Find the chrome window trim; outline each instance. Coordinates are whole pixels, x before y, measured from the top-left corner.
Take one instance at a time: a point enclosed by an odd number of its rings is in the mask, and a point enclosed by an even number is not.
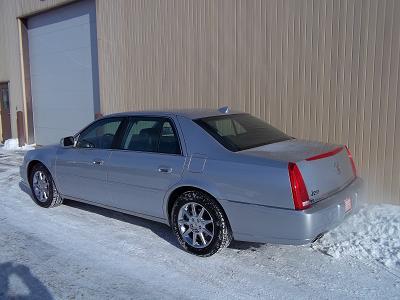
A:
[[[113,116],[111,117],[105,117],[95,120],[88,125],[82,129],[77,133],[74,136],[73,134],[74,142],[74,146],[70,148],[73,149],[77,149],[104,150],[112,150],[112,148],[95,148],[81,147],[77,147],[78,140],[81,134],[86,130],[96,123],[99,122],[106,120],[117,119],[121,119],[121,123],[120,126],[122,126],[127,117],[121,116]],[[117,133],[119,129],[118,127],[117,131]]]

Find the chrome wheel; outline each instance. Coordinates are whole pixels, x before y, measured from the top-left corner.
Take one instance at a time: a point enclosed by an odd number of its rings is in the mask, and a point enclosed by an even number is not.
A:
[[[213,239],[214,235],[214,223],[210,213],[201,205],[197,203],[193,202],[189,202],[181,207],[178,214],[178,224],[179,230],[185,242],[191,246],[195,248],[204,248],[208,246]]]
[[[37,199],[41,202],[45,202],[48,200],[49,196],[49,191],[50,185],[49,180],[44,172],[40,170],[39,170],[34,173],[32,182],[33,188],[34,193]]]

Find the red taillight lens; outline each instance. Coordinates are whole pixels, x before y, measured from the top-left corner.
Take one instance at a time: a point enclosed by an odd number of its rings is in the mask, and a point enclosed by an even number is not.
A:
[[[295,163],[289,163],[288,166],[289,175],[292,191],[292,195],[294,203],[295,209],[298,210],[302,210],[307,208],[310,207],[310,203],[308,193],[302,176],[300,171],[298,167]]]
[[[351,163],[354,176],[357,176],[357,173],[356,168],[353,157],[348,147],[346,146],[345,146],[347,153]]]

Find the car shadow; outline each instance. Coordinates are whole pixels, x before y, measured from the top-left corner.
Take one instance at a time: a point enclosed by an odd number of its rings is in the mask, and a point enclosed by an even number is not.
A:
[[[0,263],[0,299],[36,299],[49,300],[53,299],[49,291],[43,283],[39,279],[34,276],[28,267],[24,265],[11,262],[7,262],[5,263]],[[15,276],[25,285],[28,290],[28,294],[25,293],[22,295],[15,294],[16,291],[12,291],[11,288],[12,281],[15,280]]]
[[[105,217],[114,219],[123,222],[138,226],[149,229],[158,236],[177,248],[181,250],[182,249],[176,239],[176,238],[168,225],[161,223],[138,217],[124,213],[115,211],[97,206],[76,201],[68,199],[64,199],[63,204],[68,206],[104,216]],[[256,249],[261,247],[264,244],[247,242],[236,241],[232,241],[229,247],[236,250],[247,250],[256,251]],[[19,184],[21,190],[30,196],[33,202],[34,200],[30,188],[21,182]]]
[[[158,236],[177,248],[181,248],[178,243],[169,226],[165,224],[145,219],[131,215],[92,205],[68,199],[64,199],[63,204],[67,206],[83,210],[88,212],[97,214],[123,222],[149,229]]]

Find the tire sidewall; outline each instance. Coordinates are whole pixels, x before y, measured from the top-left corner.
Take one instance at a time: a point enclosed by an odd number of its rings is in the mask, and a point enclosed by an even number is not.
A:
[[[171,226],[173,231],[177,238],[180,245],[187,251],[196,255],[201,256],[210,256],[217,252],[221,248],[223,244],[224,236],[224,226],[228,226],[222,222],[226,222],[223,214],[213,199],[204,193],[196,191],[189,191],[191,192],[186,192],[179,196],[173,206],[171,216]],[[179,229],[178,220],[179,211],[183,206],[189,202],[193,202],[197,203],[201,205],[206,209],[213,219],[214,223],[214,236],[212,241],[207,247],[203,248],[195,248],[185,242]]]
[[[53,201],[54,193],[54,183],[51,175],[47,168],[45,167],[41,164],[36,164],[32,169],[29,175],[29,182],[32,194],[33,199],[37,205],[38,205],[45,208],[49,208],[51,205]],[[33,187],[33,179],[34,175],[37,171],[41,171],[45,174],[48,179],[49,183],[49,195],[48,199],[44,202],[38,200],[35,194]]]

